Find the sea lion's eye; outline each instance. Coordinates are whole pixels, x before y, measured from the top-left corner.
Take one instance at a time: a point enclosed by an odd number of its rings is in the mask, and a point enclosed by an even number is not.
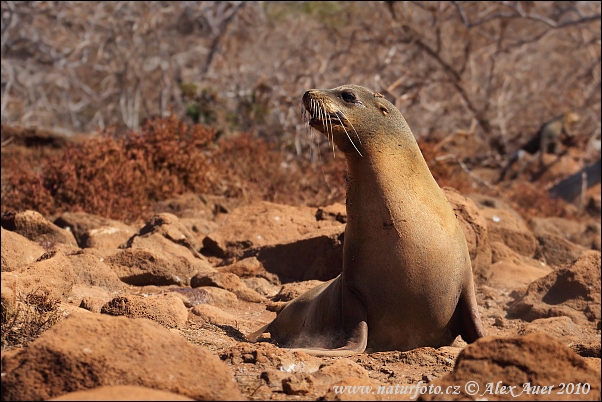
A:
[[[357,101],[357,99],[354,93],[350,91],[345,91],[341,93],[342,98],[345,102],[352,103],[353,103]]]

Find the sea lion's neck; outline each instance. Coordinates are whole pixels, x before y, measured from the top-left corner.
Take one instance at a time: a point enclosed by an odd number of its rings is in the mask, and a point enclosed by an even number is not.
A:
[[[346,156],[348,171],[347,196],[347,211],[349,219],[366,218],[374,219],[376,213],[380,219],[388,215],[393,219],[403,219],[404,211],[411,211],[408,207],[408,203],[433,203],[433,194],[437,194],[441,191],[431,174],[414,138],[398,142],[393,141],[385,146],[380,144],[372,149],[364,146],[365,152],[363,156],[351,155]],[[375,205],[379,206],[379,211],[375,211]]]

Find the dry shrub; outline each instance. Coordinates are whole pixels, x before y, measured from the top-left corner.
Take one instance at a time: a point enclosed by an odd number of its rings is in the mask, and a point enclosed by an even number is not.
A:
[[[71,144],[61,153],[41,161],[39,168],[34,169],[21,163],[19,158],[7,153],[2,161],[3,176],[2,211],[34,209],[45,215],[52,215],[66,211],[83,211],[128,222],[147,218],[156,202],[187,192],[221,195],[240,198],[250,201],[260,199],[285,203],[322,205],[343,199],[344,162],[334,161],[319,167],[303,159],[285,160],[286,154],[265,141],[246,134],[217,141],[215,130],[202,125],[188,126],[175,118],[148,120],[140,131],[121,136],[113,130],[108,130],[88,141]]]
[[[437,161],[437,157],[442,155],[437,146],[438,142],[430,140],[419,139],[417,142],[432,174],[440,187],[452,187],[464,194],[474,191],[473,185],[473,181],[462,169],[457,162],[450,163],[450,160]]]
[[[3,350],[9,348],[25,346],[62,319],[63,315],[59,308],[60,300],[49,296],[49,292],[45,289],[36,289],[35,291],[25,294],[19,294],[16,304],[12,306],[6,305],[3,300],[1,304],[1,347]]]
[[[549,198],[548,192],[542,185],[521,181],[516,181],[512,186],[504,192],[504,198],[524,219],[528,220],[534,217],[548,217],[552,216],[570,219],[584,218],[584,212],[575,208],[571,208],[570,204],[559,198],[555,199]]]
[[[62,153],[41,162],[40,173],[33,173],[22,166],[16,158],[7,158],[2,165],[9,186],[3,192],[2,210],[13,209],[33,209],[45,214],[52,214],[66,210],[91,212],[100,215],[124,220],[136,219],[150,209],[152,201],[162,199],[167,195],[176,194],[186,189],[196,190],[206,186],[206,158],[202,153],[214,139],[214,132],[202,126],[189,127],[173,118],[148,122],[142,131],[119,138],[111,129],[86,142],[70,144]]]

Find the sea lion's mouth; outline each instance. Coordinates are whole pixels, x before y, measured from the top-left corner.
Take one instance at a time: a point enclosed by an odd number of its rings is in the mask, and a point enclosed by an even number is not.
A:
[[[334,113],[329,113],[324,116],[311,116],[309,121],[309,125],[314,128],[320,127],[333,126],[345,126],[345,120],[344,115],[340,112],[336,112]]]

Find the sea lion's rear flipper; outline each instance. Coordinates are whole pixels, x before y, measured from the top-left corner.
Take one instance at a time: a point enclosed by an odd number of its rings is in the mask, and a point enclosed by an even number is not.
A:
[[[368,336],[367,311],[364,304],[355,292],[343,286],[342,293],[342,322],[343,326],[342,331],[342,344],[344,341],[344,346],[337,348],[330,349],[322,348],[305,348],[291,349],[305,352],[313,356],[335,357],[350,356],[355,354],[359,354],[364,352],[367,346]]]
[[[259,337],[267,331],[272,322],[270,322],[257,330],[250,334],[245,336],[246,339],[251,342],[256,342]]]
[[[326,357],[344,357],[362,353],[365,351],[367,345],[368,333],[368,326],[366,321],[361,321],[353,328],[348,337],[345,346],[336,349],[314,348],[292,348],[287,350],[294,351],[300,351],[313,356]]]
[[[471,343],[484,336],[485,334],[480,318],[477,307],[477,303],[472,282],[462,293],[458,302],[454,316],[454,326],[453,331],[455,336],[458,334],[462,336],[462,339],[468,343]]]

